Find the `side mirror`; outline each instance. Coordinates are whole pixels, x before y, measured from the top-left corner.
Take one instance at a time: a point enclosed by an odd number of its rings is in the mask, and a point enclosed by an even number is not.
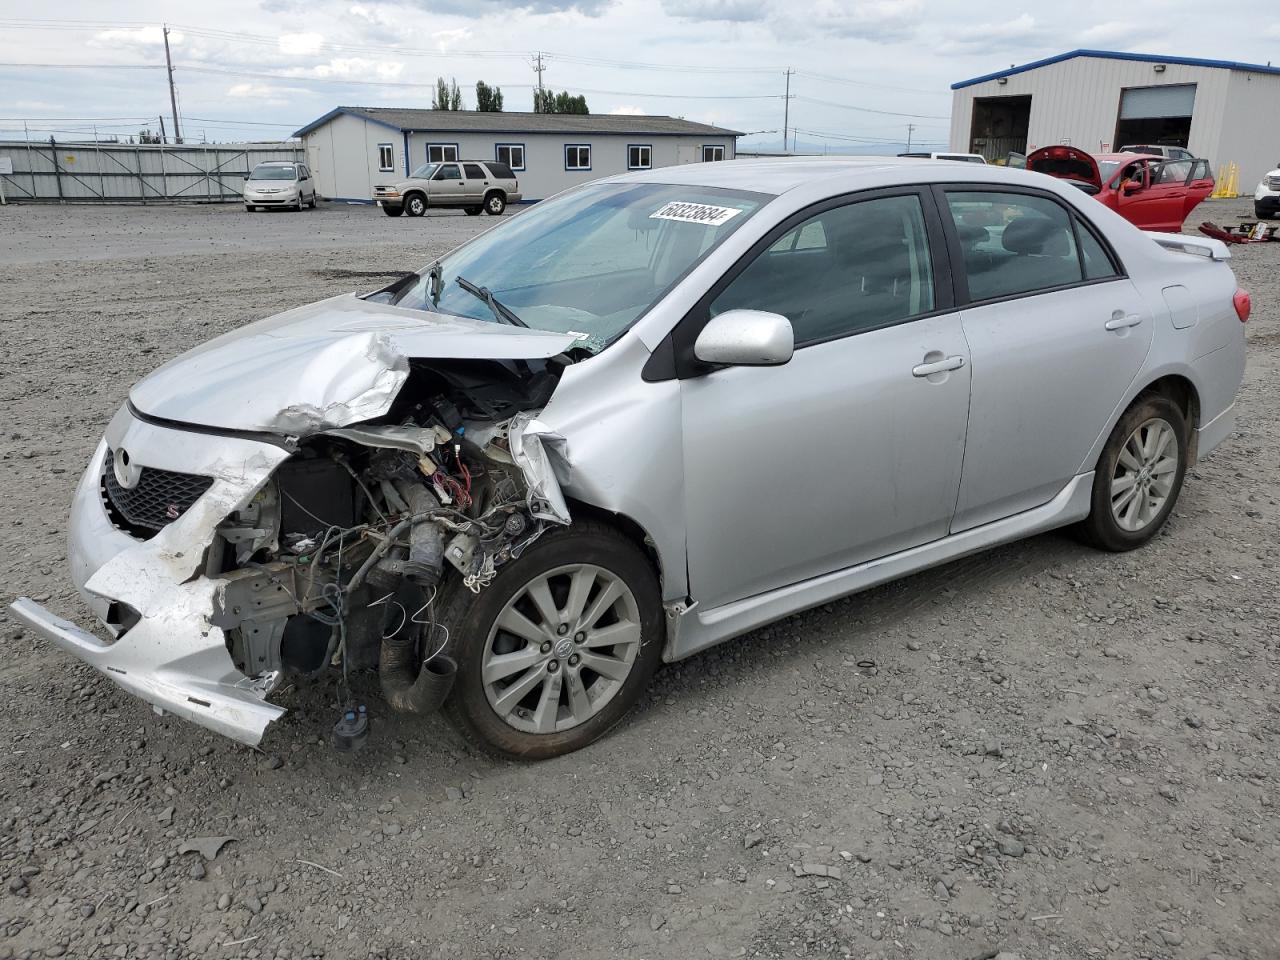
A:
[[[1137,192],[1143,188],[1142,182],[1137,180],[1127,180],[1122,183],[1121,188],[1122,193],[1127,196]]]
[[[706,324],[695,341],[694,354],[698,360],[713,364],[744,366],[771,366],[785,364],[791,359],[794,349],[794,335],[790,320],[778,314],[746,309],[735,309],[715,316]]]

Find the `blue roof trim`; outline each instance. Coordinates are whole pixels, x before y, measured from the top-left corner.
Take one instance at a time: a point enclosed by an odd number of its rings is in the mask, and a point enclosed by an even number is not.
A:
[[[950,89],[955,90],[1001,78],[1010,76],[1080,57],[1183,65],[1248,71],[1269,74],[1280,75],[1280,67],[1231,61],[1195,58],[1084,49],[1078,49],[1069,52],[952,84]]]
[[[341,107],[338,107],[321,117],[293,133],[293,137],[298,138],[322,126],[340,115],[349,115],[392,130],[403,132],[401,127],[372,117],[360,112]]]

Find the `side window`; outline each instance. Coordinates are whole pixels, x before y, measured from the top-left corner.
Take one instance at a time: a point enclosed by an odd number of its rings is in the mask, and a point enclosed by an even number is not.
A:
[[[463,164],[463,166],[467,180],[483,180],[487,179],[487,174],[479,164]]]
[[[458,161],[458,148],[456,144],[428,144],[427,149],[427,156],[428,162],[435,162]]]
[[[1031,293],[1080,282],[1085,278],[1070,216],[1062,206],[1047,197],[1013,193],[948,191],[946,196],[961,246],[970,299],[978,301]]]
[[[1162,163],[1153,168],[1152,185],[1181,185],[1189,179],[1193,164],[1191,160],[1180,159]]]
[[[495,148],[495,160],[506,165],[513,171],[523,171],[525,167],[525,149],[523,144],[497,144]]]
[[[1120,275],[1111,257],[1092,229],[1076,216],[1075,221],[1075,231],[1078,241],[1084,277],[1087,280],[1098,280],[1116,277]]]
[[[797,346],[852,334],[906,320],[934,310],[933,276],[922,206],[917,195],[867,199],[825,211],[794,227],[753,260],[711,303],[711,315],[738,308],[754,309],[783,314],[792,322]]]
[[[441,167],[434,179],[439,180],[462,180],[460,168],[455,164],[448,164]]]
[[[378,152],[379,170],[382,172],[390,172],[394,170],[394,146],[390,143],[383,143],[378,145]]]

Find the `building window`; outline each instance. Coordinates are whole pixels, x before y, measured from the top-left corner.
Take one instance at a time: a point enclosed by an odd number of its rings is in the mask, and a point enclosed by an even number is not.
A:
[[[525,171],[525,144],[509,143],[498,143],[495,148],[495,160],[508,166],[514,171]]]
[[[572,171],[591,171],[591,146],[583,144],[566,144],[565,149],[565,169]]]
[[[378,145],[378,154],[379,170],[382,172],[390,172],[394,170],[394,151],[393,144],[389,143],[382,143]]]
[[[702,161],[706,162],[721,161],[725,159],[725,145],[702,145]]]
[[[459,150],[457,144],[427,144],[427,162],[438,162],[457,161],[459,158]]]
[[[650,169],[652,165],[652,145],[630,144],[627,149],[627,165],[630,170]]]

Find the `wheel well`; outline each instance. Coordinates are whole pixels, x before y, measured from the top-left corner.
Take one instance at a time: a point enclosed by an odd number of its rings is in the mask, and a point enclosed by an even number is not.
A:
[[[410,198],[416,196],[421,197],[425,202],[426,198],[425,193],[419,189],[412,189],[406,192],[401,196],[402,202],[406,201]]]
[[[501,195],[505,202],[506,196],[505,191],[498,188],[494,188],[486,191],[483,197],[487,200],[491,195],[496,194]]]
[[[1191,446],[1190,455],[1193,463],[1195,459],[1196,429],[1199,423],[1200,405],[1198,394],[1193,384],[1185,377],[1178,375],[1168,375],[1151,383],[1141,392],[1139,396],[1156,394],[1166,397],[1179,407],[1191,432],[1190,442]]]
[[[571,517],[588,517],[614,528],[634,543],[648,559],[661,586],[663,582],[663,574],[660,559],[654,546],[643,527],[633,519],[623,514],[615,513],[570,497],[567,501]]]

